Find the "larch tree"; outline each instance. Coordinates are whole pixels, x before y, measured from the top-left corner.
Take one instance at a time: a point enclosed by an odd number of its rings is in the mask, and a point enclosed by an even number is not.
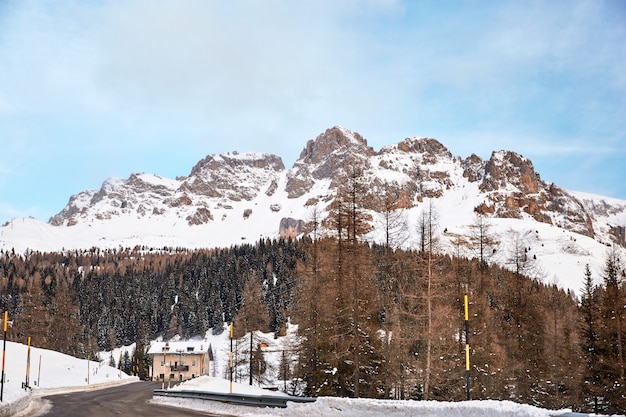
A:
[[[406,214],[400,204],[398,188],[385,183],[383,189],[383,193],[377,201],[377,210],[380,214],[378,221],[379,225],[378,229],[384,230],[384,242],[377,258],[378,270],[377,281],[382,304],[379,314],[379,322],[384,334],[383,343],[385,365],[382,370],[383,374],[384,393],[383,397],[389,397],[393,379],[398,379],[400,366],[397,337],[393,337],[394,332],[391,330],[397,325],[396,308],[393,299],[397,291],[397,272],[395,266],[398,260],[395,254],[395,249],[400,248],[408,238],[408,230]]]
[[[418,233],[420,237],[420,244],[422,255],[426,263],[426,292],[425,296],[426,310],[426,341],[424,391],[424,399],[428,401],[430,394],[430,385],[432,366],[432,362],[433,340],[435,336],[433,333],[433,316],[434,288],[434,275],[433,266],[435,251],[438,239],[437,235],[438,221],[438,215],[433,205],[432,200],[429,200],[428,207],[422,211],[421,215],[418,222]]]
[[[485,214],[476,214],[474,221],[470,227],[470,242],[478,256],[481,268],[487,265],[487,260],[492,257],[499,242],[498,241],[495,235],[491,230],[491,224]]]

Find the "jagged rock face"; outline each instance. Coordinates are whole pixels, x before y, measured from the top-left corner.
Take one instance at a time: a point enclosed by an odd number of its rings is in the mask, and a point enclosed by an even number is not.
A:
[[[485,166],[484,162],[481,158],[474,154],[472,154],[462,162],[463,170],[463,177],[467,178],[471,182],[475,182],[480,181],[483,179],[485,172]]]
[[[479,189],[488,194],[488,199],[493,203],[495,216],[509,218],[521,218],[524,211],[533,216],[538,216],[537,201],[540,178],[535,172],[531,161],[516,153],[507,151],[492,152],[491,158],[484,164],[484,172]],[[476,174],[469,173],[474,179]],[[545,221],[549,219],[541,218]],[[465,173],[470,172],[466,169]]]
[[[553,216],[558,213],[562,218],[563,224],[559,224],[561,227],[590,237],[594,237],[595,233],[592,220],[580,201],[559,187],[554,184],[547,185],[542,181],[541,199],[537,201],[540,209],[546,216]]]
[[[301,234],[303,230],[304,226],[304,221],[292,218],[282,218],[279,225],[279,236],[282,238],[295,238]]]
[[[63,210],[49,219],[49,223],[54,226],[62,226],[66,220],[69,221],[80,215],[80,214],[86,210],[95,193],[95,190],[87,190],[75,195],[71,196],[67,205],[63,209]]]
[[[233,201],[251,200],[260,192],[262,188],[271,189],[272,184],[276,184],[276,179],[285,168],[281,158],[275,155],[263,154],[242,154],[235,153],[223,155],[211,155],[198,162],[193,168],[188,178],[184,180],[180,187],[180,191],[184,191],[193,194],[216,198],[220,197],[229,199]],[[253,182],[247,181],[251,178],[256,178]]]
[[[456,163],[450,151],[435,139],[427,138],[408,138],[395,145],[384,147],[377,155],[375,164],[381,169],[403,174],[404,178],[396,183],[386,183],[378,176],[369,180],[378,194],[384,189],[397,193],[398,202],[402,208],[408,208],[420,202],[425,198],[437,198],[442,196],[446,190],[452,186],[451,173],[456,167]]]
[[[433,165],[441,160],[452,159],[452,155],[449,150],[438,141],[430,138],[408,138],[396,145],[398,149],[406,153],[418,154],[421,155],[421,162],[425,165]]]
[[[347,151],[368,156],[374,155],[373,149],[367,145],[367,141],[359,134],[340,127],[335,127],[328,129],[314,140],[309,140],[300,155],[298,160],[308,164],[319,164],[328,159],[330,155],[339,153],[343,154]]]
[[[213,217],[211,213],[207,208],[203,207],[199,207],[193,215],[189,215],[186,219],[189,225],[198,225],[207,223],[213,220]]]
[[[49,222],[54,225],[63,225],[67,220],[67,225],[76,224],[80,219],[92,217],[99,220],[108,219],[125,213],[136,212],[142,217],[149,212],[159,212],[161,203],[171,201],[177,201],[176,194],[177,181],[166,179],[157,175],[133,173],[127,180],[115,179],[106,180],[99,191],[85,191],[71,197],[67,206],[58,214],[52,217]],[[158,205],[154,206],[155,201]]]
[[[305,194],[310,187],[318,180],[331,179],[331,188],[335,188],[344,183],[351,170],[357,169],[362,171],[366,169],[369,163],[369,158],[375,154],[372,148],[368,146],[366,140],[359,134],[340,127],[333,127],[320,135],[314,140],[309,140],[288,176],[286,188],[289,198],[297,198]]]
[[[508,151],[501,151],[499,152],[493,152],[490,160],[486,163],[483,181],[480,187],[482,191],[488,192],[506,188],[512,186],[524,194],[536,194],[538,190],[539,175],[535,173],[535,171],[531,161],[516,153]]]
[[[485,163],[480,187],[481,191],[486,192],[488,201],[478,207],[474,210],[485,215],[491,213],[497,217],[508,218],[521,218],[524,212],[536,220],[544,223],[553,224],[557,213],[562,220],[560,226],[572,231],[592,237],[594,236],[593,223],[580,202],[553,184],[548,186],[535,171],[531,161],[516,153],[508,151],[492,152],[490,160]],[[481,177],[480,172],[477,168],[480,162],[479,157],[472,157],[472,160],[466,160],[464,175],[469,179],[477,179]]]

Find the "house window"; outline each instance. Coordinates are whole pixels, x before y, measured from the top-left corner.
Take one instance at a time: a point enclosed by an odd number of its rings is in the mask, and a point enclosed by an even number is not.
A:
[[[192,360],[192,366],[194,366],[195,368],[196,364],[196,360],[194,360],[196,359]]]
[[[159,377],[160,380],[164,380],[165,376],[164,374],[160,374]]]
[[[165,366],[165,361],[161,361],[161,366]]]

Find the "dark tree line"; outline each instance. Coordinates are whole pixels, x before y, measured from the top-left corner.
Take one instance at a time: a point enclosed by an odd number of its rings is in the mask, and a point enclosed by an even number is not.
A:
[[[220,333],[224,323],[235,319],[242,303],[242,291],[248,281],[255,281],[264,288],[263,301],[267,306],[269,318],[266,330],[279,332],[287,322],[286,311],[290,303],[291,289],[295,284],[295,267],[298,250],[291,242],[280,240],[211,251],[151,250],[140,248],[117,250],[98,250],[51,253],[29,252],[22,256],[9,251],[0,253],[0,310],[8,310],[13,322],[10,337],[18,342],[30,335],[39,346],[79,356],[86,356],[101,349],[109,350],[117,346],[147,341],[158,336],[171,337],[178,334],[185,338],[204,335],[210,329]]]

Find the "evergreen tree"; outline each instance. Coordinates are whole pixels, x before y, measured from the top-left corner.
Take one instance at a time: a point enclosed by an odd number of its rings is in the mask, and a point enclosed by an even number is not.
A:
[[[600,404],[604,389],[602,382],[601,360],[601,352],[599,348],[599,289],[594,285],[591,272],[588,264],[586,264],[584,285],[581,291],[579,309],[580,325],[579,330],[583,364],[581,384],[580,390],[581,396],[580,400],[584,410],[589,410],[595,413],[600,413]]]
[[[626,392],[624,388],[626,384],[624,362],[624,342],[626,338],[626,328],[625,317],[626,299],[622,276],[624,269],[620,262],[617,252],[614,248],[607,253],[603,275],[604,289],[600,300],[600,317],[601,323],[600,340],[602,375],[602,383],[605,388],[605,404],[601,411],[613,413],[623,410],[626,405]]]
[[[133,362],[129,353],[128,350],[125,350],[122,358],[121,369],[123,372],[129,375],[133,375]]]

